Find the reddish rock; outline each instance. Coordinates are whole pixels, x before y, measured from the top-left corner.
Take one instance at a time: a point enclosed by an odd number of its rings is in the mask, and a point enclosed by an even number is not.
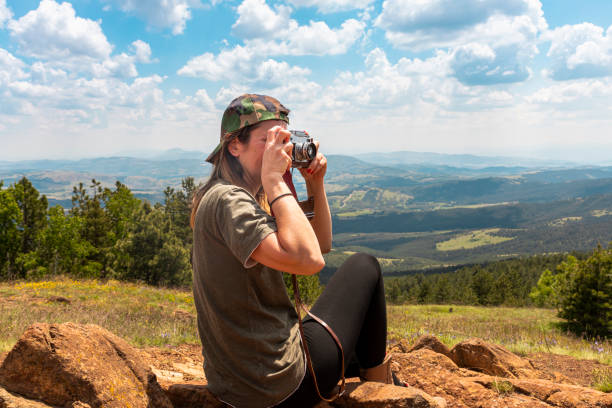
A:
[[[221,402],[210,392],[205,384],[191,384],[167,384],[162,385],[174,408],[190,408],[195,407],[218,408],[228,407],[229,406]]]
[[[529,361],[516,355],[499,345],[488,343],[480,339],[475,338],[464,341],[454,346],[450,352],[449,356],[458,366],[491,375],[510,378],[538,378],[537,373]]]
[[[27,398],[40,400],[48,404],[60,406],[70,406],[76,402],[88,404],[95,407],[172,408],[171,404],[159,385],[150,369],[142,364],[139,353],[117,336],[95,325],[80,325],[71,323],[53,324],[37,323],[28,328],[7,356],[0,368],[0,384],[7,390],[21,395]]]
[[[407,353],[412,347],[410,343],[405,339],[401,339],[396,343],[391,346],[388,350],[389,353]]]
[[[38,401],[29,400],[22,397],[18,395],[10,393],[4,389],[5,388],[0,387],[0,408],[53,408],[48,405]]]
[[[420,408],[446,408],[445,402],[440,398],[435,398],[421,390],[411,387],[401,387],[385,384],[373,382],[361,382],[357,379],[351,379],[347,381],[345,394],[332,403],[333,407],[350,408],[381,408],[385,407]]]
[[[426,348],[438,353],[448,356],[450,355],[450,349],[445,345],[437,338],[431,335],[423,335],[417,339],[416,343],[407,351],[405,351],[409,353],[423,348]]]

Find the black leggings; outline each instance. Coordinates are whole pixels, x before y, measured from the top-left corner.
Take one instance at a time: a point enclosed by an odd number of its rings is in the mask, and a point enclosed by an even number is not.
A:
[[[386,351],[386,336],[387,330],[384,286],[380,266],[375,257],[362,253],[356,253],[346,260],[332,277],[311,310],[314,315],[320,318],[329,325],[340,340],[343,348],[345,360],[345,373],[347,377],[359,375],[359,368],[369,368],[378,365],[383,361]],[[334,340],[325,328],[311,318],[306,318],[303,323],[304,333],[310,352],[319,388],[324,397],[329,397],[341,377],[341,353]],[[320,401],[308,368],[300,387],[287,399],[277,407],[311,407]]]

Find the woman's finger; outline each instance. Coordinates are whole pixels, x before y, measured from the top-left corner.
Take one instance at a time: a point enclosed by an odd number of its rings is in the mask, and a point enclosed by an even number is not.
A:
[[[323,156],[321,155],[323,154],[318,153],[312,161],[309,166],[308,169],[311,170],[310,173],[314,173],[316,168],[318,168],[321,160]]]

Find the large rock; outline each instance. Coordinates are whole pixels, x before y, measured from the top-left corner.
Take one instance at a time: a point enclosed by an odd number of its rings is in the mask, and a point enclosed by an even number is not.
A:
[[[29,400],[22,397],[18,395],[12,394],[5,390],[4,388],[0,387],[0,408],[53,408],[48,405],[41,402]]]
[[[222,408],[227,407],[227,405],[218,400],[207,388],[206,384],[198,384],[189,383],[185,384],[167,384],[164,388],[165,391],[172,403],[174,408],[190,408],[195,407],[218,408]]]
[[[0,367],[0,384],[9,391],[31,399],[36,399],[51,405],[62,406],[70,406],[79,401],[94,407],[173,408],[171,403],[157,382],[155,376],[148,367],[143,365],[138,352],[117,336],[95,325],[82,325],[70,323],[54,324],[37,323],[28,328],[7,356]]]
[[[385,384],[373,382],[360,382],[356,379],[347,380],[345,394],[332,403],[333,407],[350,408],[385,408],[389,407],[406,408],[445,408],[447,403],[441,398],[435,398],[423,391],[412,387],[401,387]]]
[[[491,375],[509,378],[537,378],[538,376],[536,371],[529,361],[516,355],[499,345],[488,343],[480,339],[474,338],[463,341],[454,346],[448,355],[458,366]]]
[[[612,408],[612,396],[589,388],[566,384],[559,384],[546,379],[526,378],[505,378],[498,376],[483,375],[479,372],[460,367],[447,357],[425,347],[409,353],[399,353],[394,355],[395,362],[399,368],[398,377],[412,386],[426,392],[430,395],[442,397],[446,400],[449,408],[495,407],[548,408],[554,407],[565,408]],[[529,374],[539,374],[536,370]]]
[[[416,343],[407,351],[405,351],[409,353],[423,348],[426,348],[438,353],[446,356],[450,356],[450,349],[439,340],[439,339],[432,335],[423,335],[417,339]]]

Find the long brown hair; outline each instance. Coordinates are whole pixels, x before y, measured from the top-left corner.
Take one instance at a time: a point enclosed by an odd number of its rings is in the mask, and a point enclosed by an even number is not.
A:
[[[190,225],[192,229],[194,228],[196,213],[200,202],[202,198],[210,188],[220,180],[224,180],[230,183],[248,190],[249,186],[248,177],[238,159],[229,152],[229,143],[235,138],[242,144],[248,144],[251,132],[255,126],[248,126],[239,130],[236,136],[226,139],[222,143],[220,154],[218,154],[213,164],[213,168],[209,178],[202,187],[199,188],[193,197],[191,210]],[[255,198],[261,207],[269,213],[269,208],[263,186],[259,190],[256,194]]]

